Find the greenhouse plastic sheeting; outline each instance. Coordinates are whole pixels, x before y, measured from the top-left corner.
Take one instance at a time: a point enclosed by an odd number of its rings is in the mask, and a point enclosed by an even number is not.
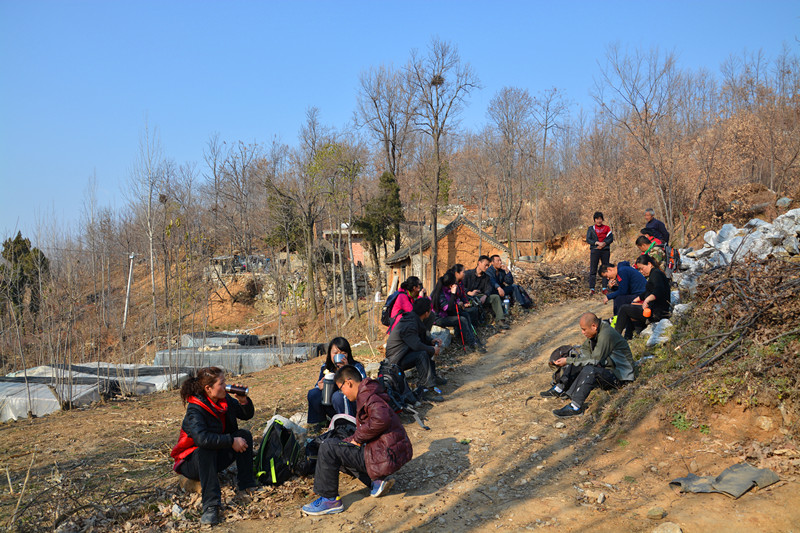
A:
[[[0,378],[0,421],[27,417],[29,411],[35,416],[42,416],[58,410],[64,405],[79,407],[98,401],[103,397],[120,392],[139,395],[177,388],[189,377],[192,370],[140,365],[122,365],[110,363],[98,362],[89,364],[65,366],[57,365],[45,365],[16,372]]]
[[[181,347],[222,346],[236,344],[246,346],[254,346],[259,344],[259,338],[257,335],[243,334],[224,332],[195,332],[181,335]]]
[[[320,352],[320,345],[314,344],[304,344],[279,347],[247,347],[235,345],[209,349],[185,348],[157,351],[153,364],[171,367],[177,367],[200,368],[210,366],[220,367],[233,374],[240,374],[251,373],[271,367],[310,359],[316,357]]]
[[[29,382],[28,386],[23,382],[16,381],[10,382],[0,381],[0,421],[15,420],[27,417],[29,411],[37,417],[46,415],[61,409],[61,404],[56,391],[63,395],[74,406],[83,406],[99,400],[100,396],[97,384],[89,385],[73,385],[69,387],[52,388],[47,384],[43,383]]]

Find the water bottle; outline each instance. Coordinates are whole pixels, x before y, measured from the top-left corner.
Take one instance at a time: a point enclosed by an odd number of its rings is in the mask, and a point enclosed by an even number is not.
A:
[[[225,389],[227,393],[238,395],[244,395],[246,396],[249,392],[249,387],[226,384]]]
[[[329,372],[325,374],[323,379],[322,400],[322,405],[327,406],[332,406],[332,396],[335,390],[334,374]]]
[[[509,312],[510,303],[510,299],[507,297],[505,297],[503,301],[503,306],[504,314],[506,314],[506,316]]]

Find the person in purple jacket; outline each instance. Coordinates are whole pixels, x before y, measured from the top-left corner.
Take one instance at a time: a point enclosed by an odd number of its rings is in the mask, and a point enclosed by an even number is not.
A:
[[[606,294],[604,300],[604,304],[613,299],[613,312],[616,316],[622,305],[630,304],[637,296],[645,291],[647,280],[639,271],[630,266],[630,262],[622,261],[616,264],[601,265],[598,273],[609,281],[609,287],[616,281],[616,287],[613,291]]]
[[[465,293],[457,282],[454,270],[448,270],[440,277],[431,294],[432,306],[436,317],[434,322],[438,326],[446,328],[452,327],[460,330],[460,338],[463,339],[464,348],[470,348],[486,353],[476,334],[470,316],[467,311],[470,305]]]

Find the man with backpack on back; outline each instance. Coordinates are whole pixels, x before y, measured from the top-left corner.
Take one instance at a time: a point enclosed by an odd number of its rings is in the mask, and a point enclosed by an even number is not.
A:
[[[404,370],[416,367],[418,378],[417,396],[423,400],[426,392],[433,390],[435,386],[447,384],[447,380],[436,375],[433,357],[439,354],[440,349],[439,341],[434,342],[429,339],[423,322],[429,315],[431,311],[431,300],[424,297],[414,301],[412,312],[404,314],[392,329],[386,344],[386,359]]]
[[[362,378],[360,373],[354,367],[347,365],[337,371],[334,378],[336,384],[346,397],[357,404],[356,427],[354,435],[343,440],[332,438],[325,440],[320,447],[315,471],[314,492],[320,496],[317,500],[302,507],[302,512],[308,515],[319,515],[339,513],[345,510],[338,494],[338,480],[340,467],[358,475],[359,479],[369,487],[371,497],[378,497],[388,493],[394,483],[393,479],[387,477],[395,472],[413,457],[413,447],[398,416],[389,406],[388,397],[380,384],[368,378]]]

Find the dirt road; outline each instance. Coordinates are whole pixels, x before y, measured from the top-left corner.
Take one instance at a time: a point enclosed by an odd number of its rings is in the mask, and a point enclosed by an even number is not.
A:
[[[722,455],[723,444],[737,435],[716,432],[701,443],[696,435],[682,435],[658,416],[660,409],[649,409],[642,420],[631,421],[629,430],[601,438],[602,421],[598,409],[610,398],[607,393],[594,392],[586,415],[560,423],[550,411],[563,405],[563,400],[540,400],[537,393],[550,385],[550,372],[546,365],[547,355],[559,345],[582,342],[577,320],[580,311],[590,309],[605,317],[611,310],[596,301],[558,305],[518,320],[511,331],[491,337],[488,355],[465,355],[447,376],[446,401],[427,410],[428,432],[411,423],[405,424],[414,445],[414,459],[397,473],[393,493],[380,499],[369,498],[365,487],[343,475],[340,489],[346,512],[318,518],[301,516],[299,506],[281,509],[279,517],[263,521],[242,521],[223,527],[236,532],[329,530],[360,531],[477,531],[549,529],[564,531],[649,531],[667,520],[679,524],[683,531],[793,531],[800,525],[800,493],[795,482],[786,482],[735,500],[719,494],[677,495],[667,486],[670,479],[687,474],[687,465],[693,462],[702,473],[720,472],[736,460]],[[667,517],[657,521],[646,518],[649,510],[658,505],[667,511]]]
[[[781,432],[778,418],[774,429],[762,430],[755,423],[756,415],[776,413],[732,405],[717,409],[697,408],[703,430],[673,424],[676,407],[640,395],[629,402],[634,386],[613,394],[593,391],[587,412],[577,419],[557,420],[550,412],[564,401],[539,399],[538,392],[551,384],[547,356],[557,346],[582,342],[577,316],[587,308],[607,317],[611,310],[597,300],[569,302],[517,317],[511,330],[489,338],[488,353],[453,356],[442,365],[450,382],[444,387],[446,401],[423,407],[430,432],[407,420],[405,425],[414,445],[414,458],[396,474],[397,482],[389,496],[371,499],[363,486],[342,474],[340,489],[346,512],[323,517],[302,517],[299,508],[313,499],[311,478],[297,478],[252,500],[235,498],[232,488],[224,488],[225,522],[213,531],[250,533],[315,531],[448,531],[471,532],[546,529],[561,531],[649,531],[669,520],[687,532],[799,531],[800,501],[796,465],[781,471],[782,481],[766,489],[749,492],[736,501],[720,494],[677,495],[667,486],[670,480],[687,474],[716,475],[730,465],[761,455],[760,446],[770,446],[790,466],[800,462],[796,448]],[[174,390],[0,426],[0,444],[12,491],[0,493],[0,525],[6,525],[19,501],[27,530],[38,531],[36,524],[59,522],[64,533],[92,527],[97,531],[197,531],[200,497],[179,491],[168,452],[175,441],[184,409]],[[274,411],[287,416],[305,409],[305,392],[317,375],[320,360],[266,370],[246,377],[256,406],[256,417],[245,425],[258,434]],[[647,513],[657,505],[668,513],[662,520],[648,520]],[[638,406],[622,414],[617,405]],[[29,475],[26,494],[20,500],[20,491]],[[187,512],[175,517],[175,507]]]

